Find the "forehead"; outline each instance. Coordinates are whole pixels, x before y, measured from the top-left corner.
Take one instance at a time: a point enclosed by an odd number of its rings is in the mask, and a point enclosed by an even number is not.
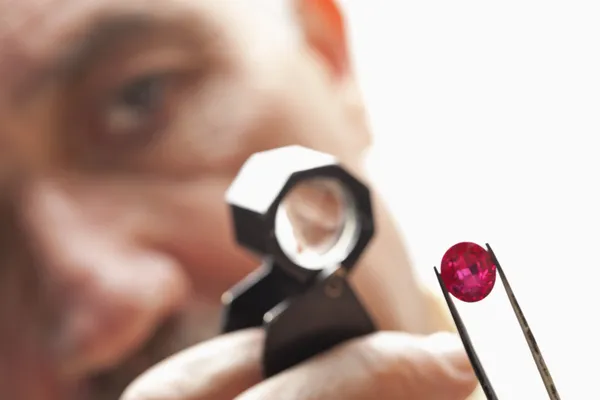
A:
[[[268,33],[262,38],[275,38],[281,36],[281,29],[290,24],[288,0],[91,0],[0,0],[0,76],[11,77],[3,82],[18,82],[18,76],[24,75],[32,69],[38,68],[43,62],[60,51],[64,51],[78,39],[84,39],[92,26],[100,21],[106,21],[124,16],[136,16],[176,24],[187,23],[210,28],[213,34],[235,41],[242,38],[249,39],[249,34]],[[273,35],[272,30],[277,30],[280,35]],[[0,86],[0,97],[3,90]]]
[[[287,0],[131,0],[127,1],[119,0],[0,0],[0,12],[2,24],[0,26],[0,37],[8,37],[12,34],[20,35],[31,34],[35,31],[39,32],[54,25],[67,23],[93,17],[96,13],[143,12],[161,14],[168,14],[195,11],[217,19],[243,15],[249,18],[256,18],[266,13],[271,15],[286,8]]]

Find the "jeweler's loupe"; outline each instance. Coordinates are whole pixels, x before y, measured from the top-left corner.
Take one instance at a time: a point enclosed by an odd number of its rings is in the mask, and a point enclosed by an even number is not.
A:
[[[298,146],[290,146],[255,154],[249,158],[228,190],[227,199],[231,209],[237,243],[263,258],[262,266],[223,295],[225,314],[223,330],[227,332],[253,327],[264,326],[267,334],[263,357],[265,375],[270,376],[346,340],[373,332],[376,328],[347,281],[347,277],[373,236],[374,228],[369,189],[340,165],[333,156]]]

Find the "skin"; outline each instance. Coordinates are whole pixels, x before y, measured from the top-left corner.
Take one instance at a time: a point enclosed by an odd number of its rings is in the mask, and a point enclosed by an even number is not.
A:
[[[259,331],[240,332],[199,343],[215,335],[220,294],[255,268],[259,262],[234,244],[224,193],[244,161],[254,152],[295,143],[336,155],[347,168],[367,181],[361,159],[371,140],[360,94],[351,68],[341,15],[332,1],[292,0],[142,0],[126,2],[115,0],[0,0],[0,191],[0,397],[21,400],[116,399],[137,376],[166,357],[184,349],[189,349],[159,364],[130,386],[125,399],[230,399],[242,393],[241,400],[281,398],[283,391],[296,400],[330,398],[332,391],[346,399],[387,398],[403,393],[407,398],[465,399],[476,383],[459,343],[453,336],[420,336],[446,328],[444,316],[413,277],[401,239],[383,203],[375,196],[378,233],[352,278],[357,291],[382,330],[401,330],[407,333],[385,332],[355,341],[261,383],[259,357],[263,334]],[[329,378],[324,371],[344,371]],[[310,391],[303,382],[314,381]]]

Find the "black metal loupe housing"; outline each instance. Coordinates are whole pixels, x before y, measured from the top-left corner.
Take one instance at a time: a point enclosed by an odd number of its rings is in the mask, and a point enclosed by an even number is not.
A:
[[[223,332],[230,332],[246,328],[265,326],[266,332],[263,359],[264,375],[271,376],[344,341],[373,332],[376,328],[371,318],[355,294],[347,278],[374,234],[374,224],[369,190],[330,155],[298,146],[289,146],[254,154],[245,163],[227,192],[227,201],[231,208],[237,243],[263,258],[261,266],[223,295],[225,309]]]

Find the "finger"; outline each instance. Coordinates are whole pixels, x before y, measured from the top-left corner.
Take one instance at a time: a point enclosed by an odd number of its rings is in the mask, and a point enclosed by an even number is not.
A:
[[[475,389],[477,382],[460,340],[454,335],[446,333],[425,337],[419,337],[397,332],[381,332],[367,337],[349,342],[265,381],[250,389],[235,399],[238,400],[318,400],[333,399],[356,400],[374,399],[447,400],[465,400]]]
[[[186,350],[160,363],[148,371],[130,385],[120,400],[230,400],[237,395],[260,381],[262,372],[260,361],[264,337],[263,330],[253,329],[224,335]]]

